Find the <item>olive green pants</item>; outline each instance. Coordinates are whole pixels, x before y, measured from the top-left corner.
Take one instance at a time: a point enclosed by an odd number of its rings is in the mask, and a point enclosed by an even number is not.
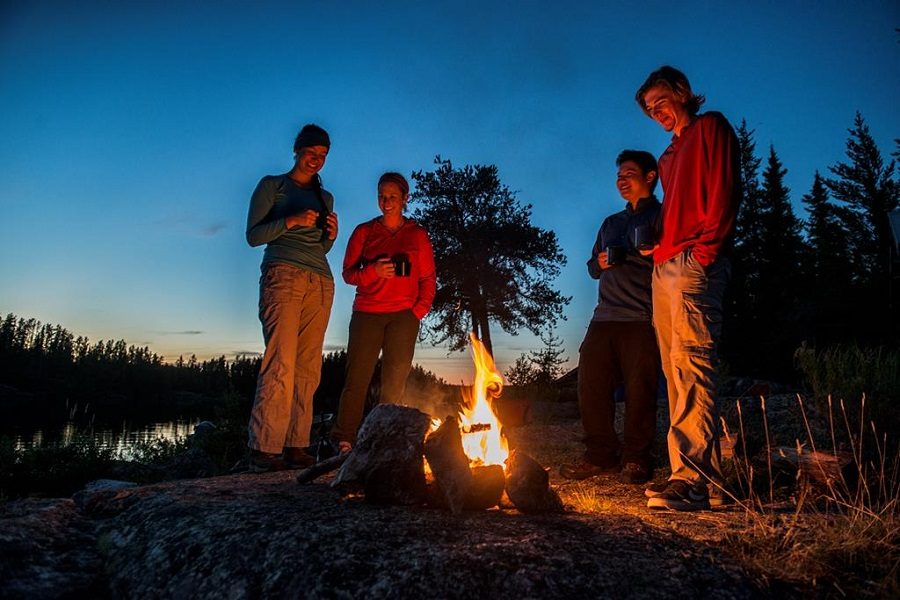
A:
[[[337,419],[331,435],[334,440],[355,443],[357,432],[364,412],[366,396],[380,353],[382,357],[380,403],[398,404],[402,402],[407,378],[410,371],[419,329],[419,321],[410,309],[391,313],[370,313],[354,311],[351,318],[349,335],[345,386],[342,391]]]

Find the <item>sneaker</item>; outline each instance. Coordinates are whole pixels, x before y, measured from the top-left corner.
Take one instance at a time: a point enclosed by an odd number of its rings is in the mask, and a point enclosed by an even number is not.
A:
[[[693,484],[683,480],[672,480],[664,492],[648,499],[648,508],[684,511],[709,510],[710,506],[709,497],[706,484],[701,482]]]
[[[560,475],[566,479],[581,480],[598,475],[605,474],[612,474],[617,473],[619,469],[618,465],[605,467],[599,466],[582,459],[574,463],[567,464],[560,467]]]
[[[284,470],[288,468],[287,464],[280,454],[267,453],[256,450],[250,450],[248,470],[254,473],[261,473]]]
[[[655,497],[665,492],[668,487],[669,481],[662,481],[664,482],[654,483],[650,484],[645,490],[645,496],[649,498]]]
[[[646,483],[650,478],[650,471],[639,463],[628,462],[624,466],[618,476],[618,480],[622,483],[636,485]]]
[[[288,469],[299,469],[306,468],[314,464],[316,461],[315,457],[308,454],[305,448],[295,447],[285,447],[283,453],[283,459],[286,464]]]

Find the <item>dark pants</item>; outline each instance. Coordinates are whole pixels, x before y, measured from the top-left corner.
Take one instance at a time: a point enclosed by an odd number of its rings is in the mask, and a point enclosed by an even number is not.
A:
[[[382,356],[381,385],[380,402],[397,404],[402,402],[407,377],[410,371],[420,322],[410,310],[379,314],[354,311],[350,323],[345,384],[341,396],[337,419],[331,435],[334,440],[355,443],[357,433],[363,414],[366,396],[380,352]]]
[[[605,467],[617,465],[620,455],[622,463],[635,462],[647,468],[652,468],[652,452],[656,426],[657,388],[660,366],[660,358],[654,331],[649,322],[626,322],[592,321],[580,348],[578,376],[578,394],[585,436],[585,458],[588,462]],[[615,413],[615,392],[618,384],[624,384],[625,396],[624,445],[620,444],[614,427]]]

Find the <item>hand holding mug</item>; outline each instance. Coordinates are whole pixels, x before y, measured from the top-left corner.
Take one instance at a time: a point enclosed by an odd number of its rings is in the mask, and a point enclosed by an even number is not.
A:
[[[299,227],[314,227],[318,218],[319,214],[317,211],[310,209],[305,210],[305,211],[285,217],[285,225],[287,229],[293,229]]]
[[[627,254],[626,248],[623,246],[608,246],[605,251],[607,266],[612,266],[623,263],[625,262]]]
[[[608,258],[607,255],[607,251],[604,250],[599,253],[597,257],[597,262],[601,270],[605,270],[605,269],[609,268]]]
[[[325,226],[324,229],[329,240],[333,240],[336,239],[338,231],[338,219],[336,213],[332,212],[327,215],[325,222]]]
[[[388,279],[395,277],[395,267],[393,261],[387,257],[383,257],[376,260],[374,264],[375,271],[378,277]]]

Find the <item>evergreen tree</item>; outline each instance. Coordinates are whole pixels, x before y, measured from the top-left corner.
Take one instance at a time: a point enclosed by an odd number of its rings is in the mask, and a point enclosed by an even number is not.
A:
[[[815,343],[834,343],[846,338],[849,324],[852,320],[852,308],[844,299],[854,296],[854,273],[858,271],[856,267],[858,255],[850,231],[855,226],[856,214],[845,207],[835,205],[830,201],[825,182],[817,170],[810,192],[802,197],[810,216],[805,226],[807,237],[809,291],[814,309],[812,328]]]
[[[755,155],[754,131],[748,128],[745,118],[736,131],[739,144],[741,169],[740,173],[742,194],[740,205],[735,224],[734,250],[732,256],[732,280],[727,289],[724,304],[727,317],[723,326],[722,353],[728,363],[744,372],[752,372],[758,353],[752,343],[759,328],[760,278],[761,271],[759,259],[763,252],[763,237],[762,210],[760,204],[761,193],[759,179],[760,158]]]
[[[794,213],[789,197],[790,191],[784,184],[784,176],[787,172],[776,153],[774,147],[770,147],[769,157],[762,178],[759,197],[760,219],[760,249],[755,257],[759,272],[758,296],[753,307],[754,343],[755,348],[752,354],[756,369],[768,376],[783,377],[790,374],[791,355],[801,340],[804,323],[808,310],[802,300],[802,292],[805,286],[801,224]]]
[[[530,354],[530,359],[535,371],[537,382],[543,384],[550,385],[565,372],[563,366],[568,359],[563,357],[564,350],[562,347],[561,339],[551,331],[541,335],[541,340],[544,345],[542,349],[536,352],[532,351]]]
[[[894,249],[888,213],[897,208],[900,197],[900,184],[894,178],[896,163],[892,160],[886,164],[861,114],[857,111],[846,146],[847,162],[840,162],[828,168],[835,177],[825,181],[834,198],[844,203],[855,216],[848,225],[859,261],[858,267],[861,286],[858,304],[866,307],[858,327],[860,335],[871,340],[888,339],[893,342],[896,328],[884,327],[887,323],[897,322],[890,305],[890,275]]]
[[[852,209],[862,215],[864,230],[852,233],[859,235],[862,241],[860,248],[863,253],[865,273],[874,284],[883,283],[887,273],[887,261],[890,255],[891,237],[888,213],[896,208],[900,199],[900,187],[894,179],[895,163],[892,159],[886,166],[878,148],[861,114],[857,112],[853,128],[849,130],[850,135],[846,147],[848,162],[838,163],[828,168],[835,177],[826,180],[826,184],[835,198],[845,203]]]
[[[424,323],[432,340],[437,343],[449,341],[453,350],[462,350],[468,343],[468,332],[474,331],[490,352],[492,348],[489,321],[496,322],[506,332],[514,334],[524,326],[535,333],[563,318],[562,309],[570,300],[552,287],[552,282],[566,262],[554,232],[541,229],[531,224],[531,205],[521,205],[511,190],[500,182],[497,166],[477,165],[454,169],[450,161],[437,156],[435,172],[413,172],[412,177],[416,183],[416,190],[410,198],[417,205],[412,216],[427,229],[433,245],[438,278],[438,286],[432,309]]]
[[[746,119],[743,119],[736,133],[738,138],[740,153],[742,198],[735,225],[735,250],[737,256],[746,257],[748,265],[756,262],[752,257],[757,256],[762,250],[762,238],[763,226],[762,221],[761,194],[759,178],[759,168],[762,160],[755,154],[755,142],[753,138],[754,130],[750,130],[747,126]],[[748,283],[757,291],[758,270],[747,271]]]

